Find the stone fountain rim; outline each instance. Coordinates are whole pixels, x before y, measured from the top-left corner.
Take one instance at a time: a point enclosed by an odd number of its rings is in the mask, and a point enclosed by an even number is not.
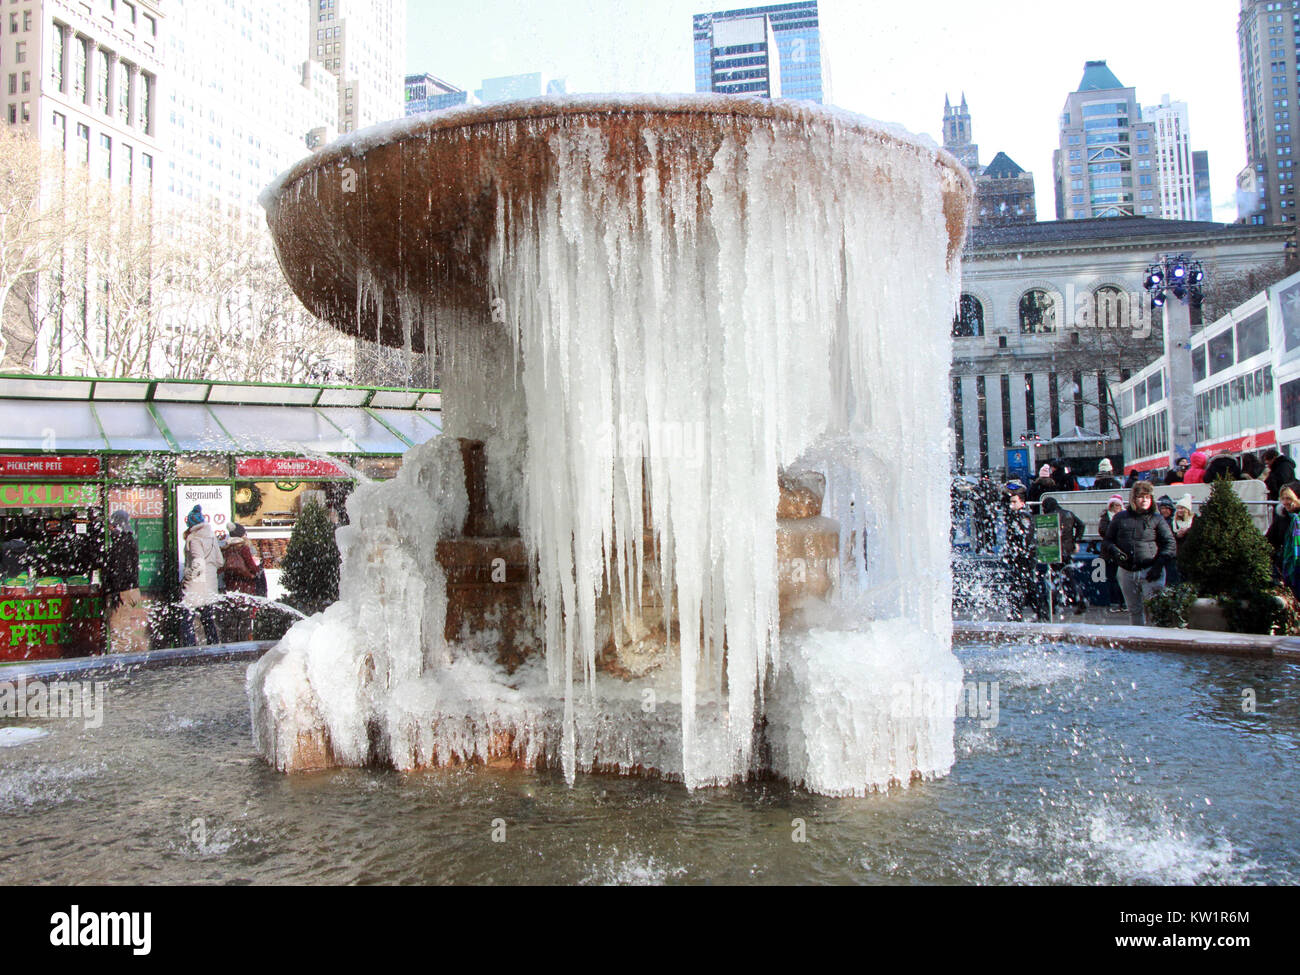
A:
[[[832,129],[848,129],[903,149],[938,165],[947,177],[963,184],[969,196],[974,194],[974,182],[968,172],[947,150],[894,124],[881,122],[855,113],[806,102],[767,99],[752,96],[707,94],[656,95],[644,94],[599,94],[554,96],[448,109],[386,121],[344,136],[297,162],[274,178],[258,197],[269,214],[287,188],[317,170],[363,156],[373,149],[431,133],[483,127],[509,121],[551,119],[577,116],[635,112],[664,117],[683,115],[762,119],[805,125],[820,124]]]

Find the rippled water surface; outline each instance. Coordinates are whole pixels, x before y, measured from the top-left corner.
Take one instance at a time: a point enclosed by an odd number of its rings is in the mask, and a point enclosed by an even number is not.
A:
[[[1072,646],[1017,645],[960,650],[968,680],[997,682],[998,722],[957,718],[957,763],[948,778],[864,799],[827,799],[768,782],[692,793],[673,783],[584,776],[570,789],[557,774],[474,769],[406,774],[355,769],[286,778],[269,770],[253,753],[241,663],[174,669],[111,679],[103,726],[89,729],[79,720],[0,720],[0,729],[36,728],[49,734],[0,733],[0,883],[467,883],[1251,883],[1300,883],[1300,838],[1292,816],[1300,785],[1300,667],[1289,663],[1112,651]]]

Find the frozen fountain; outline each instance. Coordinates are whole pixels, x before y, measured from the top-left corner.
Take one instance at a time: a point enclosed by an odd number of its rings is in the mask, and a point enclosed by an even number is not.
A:
[[[395,481],[358,488],[339,538],[344,557],[340,602],[296,626],[247,676],[259,752],[283,771],[377,764],[407,769],[473,762],[562,769],[664,775],[695,788],[769,771],[820,793],[858,794],[947,772],[953,761],[953,717],[962,671],[951,650],[947,461],[949,338],[971,183],[948,155],[895,129],[809,105],[715,96],[544,99],[408,118],[340,141],[286,171],[263,197],[284,273],[308,308],[340,329],[408,350],[437,352],[443,389],[444,436],[410,452]]]

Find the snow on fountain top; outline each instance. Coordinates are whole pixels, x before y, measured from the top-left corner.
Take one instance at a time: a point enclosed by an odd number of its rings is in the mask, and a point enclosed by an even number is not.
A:
[[[488,314],[487,254],[498,232],[497,201],[534,199],[556,176],[554,152],[547,146],[554,135],[594,127],[607,139],[612,193],[638,194],[636,173],[653,159],[660,167],[688,166],[702,190],[718,149],[729,136],[744,145],[756,128],[789,127],[811,154],[848,138],[918,166],[937,169],[942,181],[950,267],[964,240],[967,202],[974,188],[968,174],[945,150],[900,128],[840,110],[799,102],[716,95],[605,95],[549,97],[447,110],[385,122],[341,138],[280,174],[261,195],[283,272],[307,308],[342,331],[421,352],[431,338],[411,323],[454,308]],[[889,180],[889,174],[879,169],[868,178]]]

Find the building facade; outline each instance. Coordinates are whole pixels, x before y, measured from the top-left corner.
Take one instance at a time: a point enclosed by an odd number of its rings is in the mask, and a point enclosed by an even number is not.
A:
[[[468,92],[428,73],[405,76],[405,115],[412,116],[465,104],[472,104],[478,102]]]
[[[0,71],[6,83],[6,119],[10,126],[21,128],[45,146],[59,149],[91,172],[142,195],[151,192],[160,157],[158,81],[162,70],[161,26],[163,19],[157,3],[145,1],[88,4],[63,0],[46,0],[0,10]]]
[[[406,33],[406,5],[404,0],[303,0],[310,15],[309,37],[311,58],[337,78],[338,103],[337,128],[341,134],[404,116],[403,80],[405,75],[401,59]]]
[[[1100,456],[1120,457],[1119,421],[1113,397],[1120,384],[1163,353],[1161,322],[1153,317],[1144,287],[1145,269],[1157,255],[1187,254],[1202,262],[1208,277],[1236,274],[1283,258],[1289,234],[1282,228],[1129,218],[972,227],[964,254],[962,292],[953,327],[952,395],[955,469],[968,473],[1001,472],[1006,468],[1006,450],[1036,443],[1040,449],[1072,459],[1080,473],[1091,473]]]
[[[1255,224],[1295,223],[1296,219],[1294,136],[1290,115],[1300,98],[1300,2],[1296,0],[1242,0],[1239,14],[1238,33],[1247,165],[1238,178],[1238,219]]]
[[[1173,102],[1167,93],[1159,105],[1142,107],[1143,120],[1153,125],[1157,195],[1159,206],[1157,215],[1163,219],[1178,220],[1197,220],[1195,172],[1189,136],[1189,114],[1186,102]]]
[[[693,15],[695,90],[701,92],[732,93],[820,102],[828,101],[817,0],[801,0],[795,2]]]
[[[954,108],[946,95],[943,120],[943,147],[963,165],[974,179],[976,190],[974,225],[993,225],[1011,223],[1033,223],[1036,219],[1035,187],[1032,174],[1025,171],[1003,152],[998,152],[987,167],[981,167],[979,160],[979,147],[973,140],[971,116],[964,92],[959,105]]]
[[[1212,454],[1257,451],[1276,445],[1293,457],[1300,453],[1300,274],[1295,274],[1260,292],[1196,334],[1190,344],[1197,448]],[[1164,469],[1171,463],[1166,432],[1171,393],[1166,359],[1163,355],[1121,385],[1118,397],[1127,465],[1140,471]]]
[[[166,175],[160,187],[163,204],[173,211],[217,206],[228,214],[239,214],[253,226],[262,221],[257,195],[282,170],[337,134],[339,106],[337,77],[307,57],[304,39],[313,9],[299,0],[236,0],[220,6],[203,0],[172,0],[167,4],[163,136],[169,152]]]
[[[1143,120],[1133,87],[1124,87],[1103,60],[1087,62],[1078,88],[1068,95],[1060,119],[1060,147],[1053,154],[1056,196],[1056,216],[1058,220],[1158,214],[1159,210],[1154,125]]]

